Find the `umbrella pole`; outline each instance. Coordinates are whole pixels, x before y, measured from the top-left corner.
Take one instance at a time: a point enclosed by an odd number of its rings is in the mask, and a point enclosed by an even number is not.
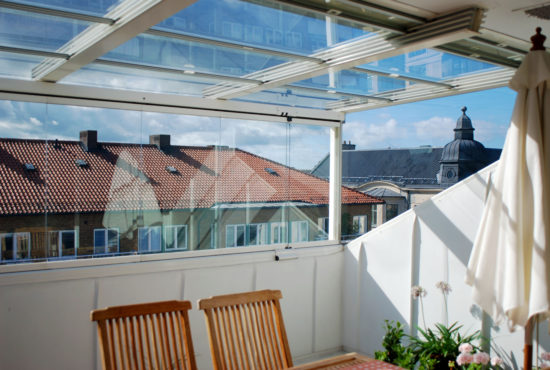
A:
[[[530,317],[527,322],[525,327],[524,346],[524,370],[532,370],[532,365],[533,345],[532,347],[533,339],[533,317]]]

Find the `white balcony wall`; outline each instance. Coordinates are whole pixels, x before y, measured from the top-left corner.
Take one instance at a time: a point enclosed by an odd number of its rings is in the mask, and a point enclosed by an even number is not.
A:
[[[486,181],[494,165],[465,180],[348,244],[344,259],[344,328],[343,345],[346,350],[354,350],[370,355],[382,349],[381,344],[385,332],[383,326],[385,320],[399,321],[406,325],[407,334],[416,334],[416,326],[434,328],[435,323],[462,324],[461,334],[469,334],[482,329],[483,319],[487,328],[482,334],[491,339],[492,355],[499,354],[510,367],[519,368],[523,363],[523,329],[511,333],[505,323],[497,327],[471,300],[471,287],[464,283],[465,271],[483,208]],[[413,300],[410,293],[413,285],[420,285],[429,292],[423,300],[424,322],[421,307],[418,300]],[[546,324],[540,324],[539,338],[541,345],[540,350],[550,351],[550,340]],[[436,286],[438,281],[448,282],[453,289],[448,298],[448,317],[445,308],[444,296]]]
[[[0,369],[101,369],[95,323],[90,322],[89,313],[95,308],[159,300],[183,299],[191,301],[193,308],[190,314],[191,328],[199,369],[212,368],[208,340],[203,313],[197,309],[197,300],[207,296],[262,289],[280,289],[283,293],[281,304],[292,354],[295,359],[308,359],[315,355],[334,352],[342,349],[342,311],[341,292],[343,272],[343,254],[341,245],[297,249],[298,259],[275,261],[275,253],[271,251],[221,256],[198,257],[136,263],[97,265],[67,269],[52,269],[62,266],[63,262],[51,263],[46,269],[30,272],[7,273],[0,275]]]

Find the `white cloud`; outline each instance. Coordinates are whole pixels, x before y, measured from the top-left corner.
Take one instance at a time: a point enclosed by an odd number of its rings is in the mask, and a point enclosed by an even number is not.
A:
[[[34,117],[30,117],[29,122],[34,125],[37,126],[42,126],[42,122],[38,119]]]
[[[411,124],[415,129],[416,138],[421,142],[434,145],[443,145],[454,139],[454,132],[453,130],[456,125],[456,121],[448,117],[440,117],[436,116],[425,120],[415,122]]]
[[[368,123],[356,121],[350,122],[345,124],[343,130],[345,140],[350,140],[355,144],[363,148],[376,148],[394,146],[404,138],[408,137],[408,131],[407,127],[398,124],[397,119],[391,118],[384,122],[378,123]]]
[[[59,122],[55,120],[52,120],[51,123],[52,125],[57,126],[59,125]]]

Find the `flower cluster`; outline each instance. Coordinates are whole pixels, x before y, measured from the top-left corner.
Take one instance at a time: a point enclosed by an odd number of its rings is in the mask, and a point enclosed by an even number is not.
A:
[[[423,287],[419,286],[413,286],[411,289],[411,294],[414,299],[416,299],[421,298],[426,296],[427,292]]]
[[[456,364],[460,366],[466,366],[471,364],[488,365],[489,361],[493,367],[500,367],[503,362],[501,358],[497,356],[491,358],[487,353],[483,352],[472,353],[473,349],[472,345],[468,343],[464,343],[459,346],[460,353],[456,360]]]
[[[542,365],[543,368],[550,367],[550,352],[542,352],[541,354],[541,358],[544,362],[545,361]]]
[[[446,282],[442,281],[440,281],[436,283],[436,287],[441,290],[444,295],[448,295],[452,290],[450,285]]]

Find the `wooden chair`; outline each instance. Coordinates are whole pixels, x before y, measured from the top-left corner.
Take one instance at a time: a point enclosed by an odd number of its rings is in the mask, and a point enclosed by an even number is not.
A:
[[[209,338],[213,364],[215,370],[238,369],[284,369],[292,366],[292,360],[279,302],[282,297],[281,291],[263,290],[254,292],[224,295],[198,300],[198,307],[204,311]]]
[[[101,349],[102,362],[104,370],[122,369],[196,369],[196,365],[188,317],[188,312],[192,304],[188,301],[174,301],[158,302],[111,307],[92,311],[90,315],[92,321],[98,321],[98,336]]]

